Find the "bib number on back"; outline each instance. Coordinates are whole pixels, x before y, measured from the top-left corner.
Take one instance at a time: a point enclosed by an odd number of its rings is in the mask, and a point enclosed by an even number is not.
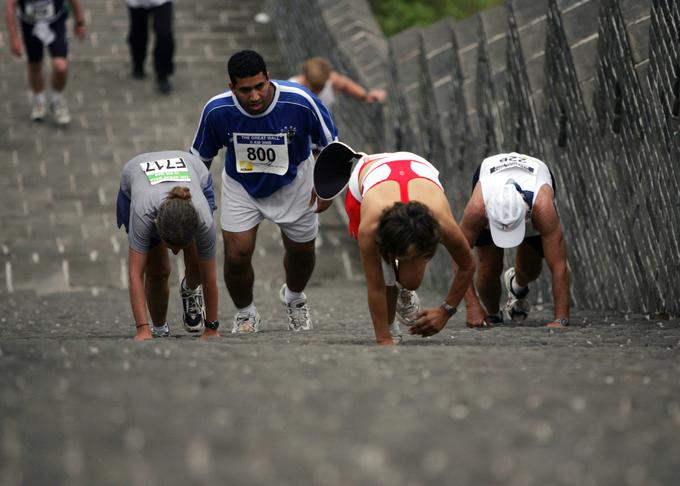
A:
[[[501,158],[496,164],[489,169],[489,173],[492,174],[505,170],[513,168],[518,168],[526,171],[532,174],[536,174],[538,166],[536,162],[530,160],[522,156],[512,155]]]
[[[269,173],[279,175],[283,175],[288,171],[289,161],[286,134],[250,134],[234,133],[234,147],[236,162],[236,168],[239,173]]]
[[[52,0],[35,0],[26,2],[25,9],[25,15],[37,21],[44,21],[52,18],[55,14],[55,9]]]
[[[181,158],[171,158],[145,162],[140,163],[140,167],[147,177],[151,185],[155,185],[162,182],[172,181],[173,182],[186,182],[191,180],[186,162]]]

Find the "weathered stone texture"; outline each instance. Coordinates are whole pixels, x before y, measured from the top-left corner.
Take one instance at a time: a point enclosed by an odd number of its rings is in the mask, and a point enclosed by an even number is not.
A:
[[[379,80],[375,70],[384,66],[385,85],[390,87],[389,101],[382,113],[384,139],[367,141],[355,134],[375,134],[376,116],[362,126],[362,108],[346,104],[341,110],[351,110],[354,130],[343,137],[382,150],[411,150],[429,158],[440,168],[456,217],[461,216],[473,172],[484,157],[500,151],[521,151],[544,159],[556,175],[558,204],[566,232],[575,303],[582,307],[679,314],[679,287],[673,278],[680,270],[678,187],[680,179],[674,167],[680,145],[680,18],[677,2],[634,0],[508,0],[506,4],[458,22],[447,19],[425,28],[408,29],[388,40],[388,50],[370,22],[370,35],[325,45],[329,58],[351,57],[353,43],[376,56],[388,53],[383,62],[354,61],[352,73],[361,78],[368,74]],[[342,9],[344,22],[363,28],[366,1],[341,2],[355,9]],[[305,56],[321,43],[309,37],[327,18],[323,15],[290,35],[304,36],[308,47],[296,53]],[[437,276],[430,275],[430,284],[445,286],[451,276],[438,265]],[[539,300],[549,297],[549,282],[544,274],[537,293]],[[342,22],[324,26],[332,37]],[[327,9],[328,2],[309,2],[316,8]]]

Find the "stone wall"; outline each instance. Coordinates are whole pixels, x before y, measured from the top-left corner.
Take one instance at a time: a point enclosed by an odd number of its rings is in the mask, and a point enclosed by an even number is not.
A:
[[[514,0],[456,23],[448,18],[426,28],[409,29],[385,41],[363,0],[329,1],[301,0],[287,10],[270,1],[284,55],[292,71],[309,55],[326,55],[339,70],[370,86],[387,86],[390,101],[382,108],[344,100],[336,111],[342,139],[362,150],[409,150],[423,155],[439,166],[455,214],[459,219],[471,188],[471,175],[484,157],[502,151],[520,151],[546,160],[556,175],[558,205],[566,232],[574,303],[581,308],[611,308],[625,311],[680,315],[680,285],[673,279],[680,272],[680,204],[676,194],[680,179],[676,166],[680,144],[680,12],[677,2],[662,0]],[[439,264],[428,275],[429,284],[445,289],[451,276]],[[547,276],[543,276],[535,294],[538,300],[551,301]],[[436,258],[444,265],[445,256]]]

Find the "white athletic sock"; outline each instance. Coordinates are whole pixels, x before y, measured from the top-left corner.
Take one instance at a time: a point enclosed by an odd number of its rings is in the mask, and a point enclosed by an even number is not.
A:
[[[285,288],[285,299],[287,303],[289,303],[296,299],[302,297],[302,292],[294,292],[289,289],[287,285]]]
[[[63,95],[62,92],[54,91],[52,91],[51,94],[51,101],[54,102],[60,101],[63,99]]]
[[[245,307],[241,308],[237,308],[238,313],[246,313],[252,315],[256,314],[256,308],[253,302],[251,304]]]
[[[45,91],[40,91],[42,92],[32,93],[32,95],[33,99],[39,102],[45,103],[46,99]]]

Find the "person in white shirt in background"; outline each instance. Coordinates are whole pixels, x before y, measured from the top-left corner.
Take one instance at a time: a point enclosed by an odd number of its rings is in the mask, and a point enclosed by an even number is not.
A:
[[[384,89],[366,89],[350,78],[335,71],[329,61],[321,57],[313,57],[306,60],[303,64],[301,73],[288,79],[306,87],[320,99],[330,111],[336,101],[336,94],[342,93],[360,101],[369,103],[384,102],[387,94]]]

